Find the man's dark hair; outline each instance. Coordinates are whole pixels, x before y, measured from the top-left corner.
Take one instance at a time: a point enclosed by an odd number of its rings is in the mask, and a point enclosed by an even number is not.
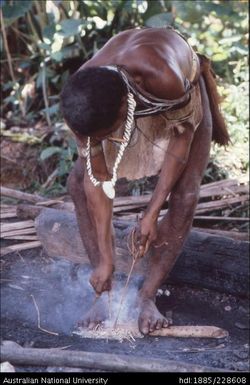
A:
[[[127,94],[127,89],[120,75],[115,71],[100,67],[92,67],[84,69],[80,69],[68,79],[61,93],[61,107],[63,116],[72,131],[81,135],[90,135],[97,132],[101,129],[107,129],[113,125],[118,115],[119,110],[121,106],[121,99]]]

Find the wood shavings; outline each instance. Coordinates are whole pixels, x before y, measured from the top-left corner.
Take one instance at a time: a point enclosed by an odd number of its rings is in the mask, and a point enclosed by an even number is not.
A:
[[[135,342],[137,337],[138,338],[143,338],[143,335],[142,335],[137,327],[129,328],[124,325],[120,325],[118,324],[115,328],[110,326],[105,326],[105,324],[99,324],[96,329],[91,330],[84,328],[77,328],[79,329],[73,332],[73,333],[78,335],[82,337],[83,338],[104,339],[111,340],[117,340],[122,343],[125,339],[126,340],[130,342]]]

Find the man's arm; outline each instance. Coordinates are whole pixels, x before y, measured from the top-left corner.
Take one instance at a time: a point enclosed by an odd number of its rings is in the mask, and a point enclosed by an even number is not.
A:
[[[95,226],[97,235],[97,242],[100,254],[100,260],[98,265],[91,276],[90,282],[97,293],[100,294],[104,291],[111,289],[111,277],[114,269],[113,262],[112,231],[112,217],[113,201],[106,196],[101,187],[95,187],[89,177],[86,168],[86,162],[85,164],[84,188],[87,199],[87,205],[90,216],[94,226]],[[103,152],[101,152],[92,157],[91,160],[92,170],[95,177],[100,181],[104,181],[110,179],[110,175],[108,173]]]
[[[147,208],[140,223],[139,236],[139,256],[143,256],[146,252],[151,242],[155,240],[157,236],[156,230],[157,228],[157,221],[162,205],[178,180],[184,169],[187,163],[194,132],[189,128],[188,128],[180,135],[171,137],[169,143],[157,184]]]

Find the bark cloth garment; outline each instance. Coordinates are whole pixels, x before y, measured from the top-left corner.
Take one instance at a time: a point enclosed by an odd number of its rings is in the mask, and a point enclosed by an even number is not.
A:
[[[199,83],[193,84],[192,83],[198,69],[198,56],[194,54],[192,77],[186,81],[186,89],[189,94],[189,98],[187,103],[180,103],[181,98],[176,105],[176,100],[164,100],[158,99],[142,90],[132,82],[127,73],[122,69],[123,73],[127,77],[130,87],[130,92],[133,92],[138,105],[135,114],[135,124],[129,145],[126,149],[118,169],[118,178],[126,177],[129,180],[133,180],[156,175],[160,172],[171,135],[180,135],[185,129],[190,128],[195,131],[200,123],[203,115]],[[111,141],[106,138],[102,143],[103,150],[108,170],[112,175],[112,171],[119,147],[120,146]],[[152,100],[152,105],[156,101],[165,103],[165,111],[156,113],[148,111],[148,114],[143,112],[147,110],[147,108],[140,110],[140,105],[138,102],[138,94],[145,96],[148,100]],[[122,126],[111,136],[122,138],[124,127]]]

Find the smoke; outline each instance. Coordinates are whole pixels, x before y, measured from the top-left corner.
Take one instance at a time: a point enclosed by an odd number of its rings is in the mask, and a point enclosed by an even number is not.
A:
[[[89,265],[78,265],[59,258],[51,259],[43,259],[42,264],[39,258],[35,258],[27,261],[16,260],[8,271],[2,286],[1,303],[2,316],[12,320],[19,320],[27,324],[31,327],[37,328],[38,324],[38,319],[37,308],[39,312],[40,322],[40,326],[51,331],[70,335],[77,327],[78,321],[84,317],[94,303],[95,295],[93,288],[89,283],[89,279],[91,274],[91,269]],[[138,290],[142,282],[141,276],[135,275],[131,277],[130,283],[126,291],[125,299],[119,317],[119,323],[124,323],[136,321],[138,317],[138,308],[136,302]],[[115,274],[114,277],[112,290],[110,296],[111,299],[110,308],[111,319],[109,316],[108,323],[114,325],[120,306],[121,298],[124,292],[125,283],[127,278],[125,274]],[[107,293],[104,293],[100,299],[109,305]],[[35,299],[37,310],[34,303]]]

